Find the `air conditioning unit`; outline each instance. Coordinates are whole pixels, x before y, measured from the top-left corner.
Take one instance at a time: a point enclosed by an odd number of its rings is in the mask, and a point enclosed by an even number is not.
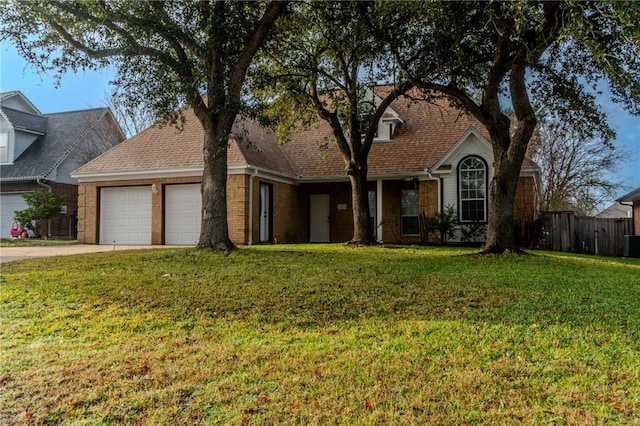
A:
[[[630,235],[624,235],[624,252],[623,257],[631,257],[640,258],[640,236]]]

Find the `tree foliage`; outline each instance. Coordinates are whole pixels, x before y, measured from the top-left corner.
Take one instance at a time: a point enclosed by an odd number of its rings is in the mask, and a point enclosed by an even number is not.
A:
[[[42,188],[38,188],[33,191],[22,194],[28,208],[14,212],[14,219],[18,221],[24,227],[34,232],[37,237],[47,236],[47,226],[48,220],[60,215],[65,201],[62,197],[56,196],[50,192]]]
[[[477,118],[489,131],[493,148],[495,173],[490,186],[490,200],[486,250],[493,252],[516,249],[512,224],[516,185],[527,147],[537,123],[533,102],[551,105],[561,120],[570,122],[577,132],[595,134],[606,143],[614,137],[603,112],[596,103],[593,91],[600,81],[607,81],[614,100],[621,103],[632,113],[639,113],[640,89],[640,29],[637,18],[640,14],[640,4],[636,2],[531,2],[522,0],[511,2],[393,2],[380,4],[389,17],[386,33],[378,35],[390,40],[400,67],[413,83],[427,91],[428,96],[445,97]],[[512,111],[515,131],[510,133]]]
[[[279,134],[284,141],[292,133],[321,119],[330,126],[332,133],[330,141],[340,152],[345,164],[345,174],[351,182],[354,231],[350,244],[369,244],[375,242],[369,214],[367,179],[367,160],[381,117],[390,103],[413,86],[407,81],[398,80],[398,71],[388,48],[372,35],[377,30],[379,21],[373,2],[316,2],[309,4],[300,4],[285,31],[272,41],[265,64],[265,72],[272,77],[265,85],[267,95],[274,98],[273,109],[278,118]],[[381,90],[374,90],[378,81],[393,82]]]
[[[110,1],[94,0],[72,1],[43,0],[27,2],[15,1],[2,4],[0,40],[13,42],[23,57],[43,71],[54,70],[60,74],[110,65],[117,69],[117,77],[113,83],[126,98],[128,106],[147,105],[152,109],[154,117],[179,126],[183,117],[181,107],[191,107],[204,129],[204,167],[202,189],[202,227],[198,246],[226,251],[234,249],[228,233],[226,199],[226,159],[228,139],[237,114],[244,112],[243,93],[254,57],[265,41],[276,20],[287,9],[287,2],[181,1]]]

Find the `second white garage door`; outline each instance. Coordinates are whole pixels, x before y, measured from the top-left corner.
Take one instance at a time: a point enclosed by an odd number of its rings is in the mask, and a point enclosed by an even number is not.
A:
[[[201,199],[200,184],[187,184],[185,185],[170,185],[165,187],[165,244],[170,245],[196,245],[200,234],[201,218],[201,207],[202,203]]]
[[[152,226],[151,205],[151,186],[134,187],[102,188],[100,203],[100,244],[122,244],[129,245],[138,244],[142,245],[151,244],[151,230]]]

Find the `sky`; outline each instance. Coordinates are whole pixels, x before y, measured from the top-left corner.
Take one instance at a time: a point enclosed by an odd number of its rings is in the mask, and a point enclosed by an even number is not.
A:
[[[42,112],[49,113],[106,106],[105,96],[112,91],[108,83],[114,76],[114,70],[92,71],[64,75],[58,88],[52,73],[40,75],[20,57],[12,46],[2,42],[0,46],[0,92],[19,90]],[[619,197],[640,186],[640,117],[630,115],[621,107],[605,96],[601,96],[598,101],[608,116],[610,124],[617,134],[615,144],[629,152],[629,158],[626,164],[621,165],[612,177],[616,180],[625,182],[625,187],[620,190]]]

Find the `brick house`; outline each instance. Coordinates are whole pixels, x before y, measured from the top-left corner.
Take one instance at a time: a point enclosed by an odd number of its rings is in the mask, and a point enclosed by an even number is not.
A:
[[[624,195],[617,200],[620,203],[626,203],[624,204],[632,206],[631,216],[633,221],[633,235],[640,236],[640,187]]]
[[[486,222],[488,207],[488,185],[493,175],[493,155],[486,131],[476,120],[452,108],[445,102],[429,104],[403,97],[392,103],[379,122],[378,132],[369,156],[369,190],[370,210],[377,240],[386,243],[420,243],[418,216],[421,211],[433,216],[446,205],[456,206],[462,222]],[[236,244],[331,242],[346,242],[353,236],[350,187],[343,160],[335,144],[329,138],[332,132],[324,122],[290,136],[287,143],[279,145],[272,132],[249,121],[239,121],[230,142],[228,156],[228,217],[230,237]],[[199,235],[200,219],[200,184],[203,167],[203,131],[192,112],[185,111],[186,120],[182,133],[171,127],[151,127],[119,145],[74,172],[79,182],[79,242],[102,244],[195,244]],[[525,160],[517,190],[516,221],[523,224],[537,218],[539,168],[529,160]]]
[[[102,108],[47,114],[43,114],[19,91],[0,93],[0,237],[9,238],[14,211],[27,208],[22,195],[37,188],[44,188],[65,199],[65,207],[62,215],[51,220],[48,227],[48,236],[67,238],[75,238],[76,230],[78,181],[70,176],[72,171],[124,140],[125,136],[108,108]]]

